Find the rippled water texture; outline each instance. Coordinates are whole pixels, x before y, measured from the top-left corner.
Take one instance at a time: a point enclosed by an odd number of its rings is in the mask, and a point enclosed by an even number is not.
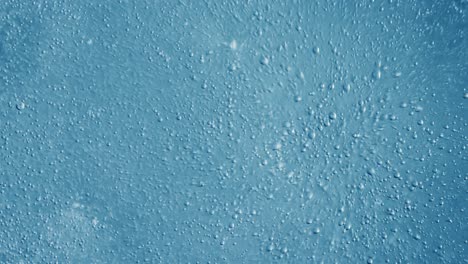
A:
[[[0,263],[406,263],[468,263],[467,197],[468,1],[459,0],[253,1],[61,0],[0,0]]]

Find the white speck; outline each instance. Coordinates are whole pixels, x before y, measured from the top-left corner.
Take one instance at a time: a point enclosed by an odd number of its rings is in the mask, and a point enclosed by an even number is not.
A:
[[[319,234],[320,232],[320,228],[316,227],[313,231],[314,234]]]
[[[236,71],[238,67],[237,66],[235,63],[231,63],[233,64],[229,65],[228,69],[232,72],[232,71]]]
[[[309,132],[308,135],[308,137],[311,139],[315,139],[316,137],[316,133],[312,131],[313,132]]]
[[[92,45],[93,44],[93,40],[91,39],[90,38],[87,42],[88,45]]]
[[[229,43],[229,47],[233,50],[236,50],[238,47],[237,41],[235,39],[233,40],[232,40],[230,44]]]
[[[299,75],[300,77],[300,79],[304,80],[305,78],[304,73],[301,71]]]
[[[464,99],[468,99],[468,93],[465,93],[464,95]]]
[[[279,142],[274,145],[274,150],[281,150],[282,146],[283,145]]]
[[[275,245],[271,244],[267,247],[267,251],[270,252],[274,250],[274,246]]]
[[[349,92],[351,88],[351,85],[350,84],[346,84],[344,87],[344,90],[347,92]]]
[[[265,56],[265,57],[262,58],[261,63],[263,65],[268,65],[269,63],[269,58]]]
[[[72,208],[76,208],[74,209],[79,208],[83,208],[83,205],[78,202],[73,202],[72,204]]]
[[[283,170],[284,169],[286,164],[283,162],[279,162],[278,164],[278,168],[279,170]]]
[[[313,53],[317,55],[320,53],[320,48],[318,47],[314,47],[313,49]]]
[[[374,76],[376,79],[380,79],[382,74],[383,73],[379,70],[378,70],[374,72]]]
[[[16,107],[18,110],[21,110],[25,109],[26,106],[24,102],[21,102],[17,104]]]

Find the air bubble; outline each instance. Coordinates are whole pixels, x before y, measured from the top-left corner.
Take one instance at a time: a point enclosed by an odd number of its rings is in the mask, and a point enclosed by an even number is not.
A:
[[[319,229],[321,228],[316,227],[315,229],[314,227],[313,233],[315,234],[319,234],[321,230]]]
[[[17,104],[16,107],[18,110],[24,110],[26,106],[27,105],[23,102],[21,102]]]
[[[351,85],[350,84],[346,84],[347,85],[344,85],[343,89],[345,90],[343,91],[349,92],[351,88]]]
[[[317,55],[320,54],[320,48],[318,47],[314,47],[313,49],[313,53]]]
[[[377,70],[373,73],[373,77],[376,79],[380,79],[382,74],[383,73],[379,70]]]
[[[283,145],[279,142],[275,144],[273,148],[275,150],[281,150],[282,146]]]
[[[236,50],[238,46],[237,42],[234,38],[234,40],[232,40],[230,44],[229,43],[229,47],[233,50]]]
[[[309,132],[308,135],[308,137],[311,139],[315,139],[316,135],[316,133],[312,131],[313,132]]]

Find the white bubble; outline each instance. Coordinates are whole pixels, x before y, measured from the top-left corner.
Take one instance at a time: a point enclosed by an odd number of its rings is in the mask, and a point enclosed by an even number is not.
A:
[[[18,110],[22,110],[25,109],[26,105],[24,102],[19,102],[16,106],[16,107]]]
[[[369,168],[367,171],[368,174],[371,175],[371,176],[376,174],[376,172],[374,168]]]
[[[238,47],[237,41],[235,39],[233,40],[232,40],[230,44],[229,43],[229,47],[233,50],[236,50]]]
[[[314,47],[313,49],[313,53],[317,55],[320,53],[320,48],[318,47]]]
[[[315,229],[314,227],[313,233],[315,234],[319,234],[321,230],[319,229],[321,228],[316,227]]]
[[[303,72],[301,71],[299,75],[300,79],[304,80],[305,78],[305,76]]]
[[[281,150],[282,146],[283,145],[279,142],[275,144],[273,149],[276,150]]]
[[[380,70],[376,70],[373,75],[375,77],[373,78],[380,79],[381,78],[382,72]]]
[[[275,245],[271,244],[267,247],[267,251],[269,251],[270,252],[274,250],[274,246]]]
[[[350,84],[346,84],[347,85],[344,85],[343,89],[345,90],[343,91],[349,92],[351,88],[351,85]]]
[[[308,135],[308,137],[311,139],[315,139],[316,135],[316,133],[312,131],[313,132],[309,132]]]

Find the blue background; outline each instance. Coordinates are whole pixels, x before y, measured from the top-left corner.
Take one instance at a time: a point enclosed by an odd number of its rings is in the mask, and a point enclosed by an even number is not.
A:
[[[468,8],[467,0],[255,1],[129,1],[91,1],[1,0],[0,9],[0,263],[468,263],[467,196]]]

